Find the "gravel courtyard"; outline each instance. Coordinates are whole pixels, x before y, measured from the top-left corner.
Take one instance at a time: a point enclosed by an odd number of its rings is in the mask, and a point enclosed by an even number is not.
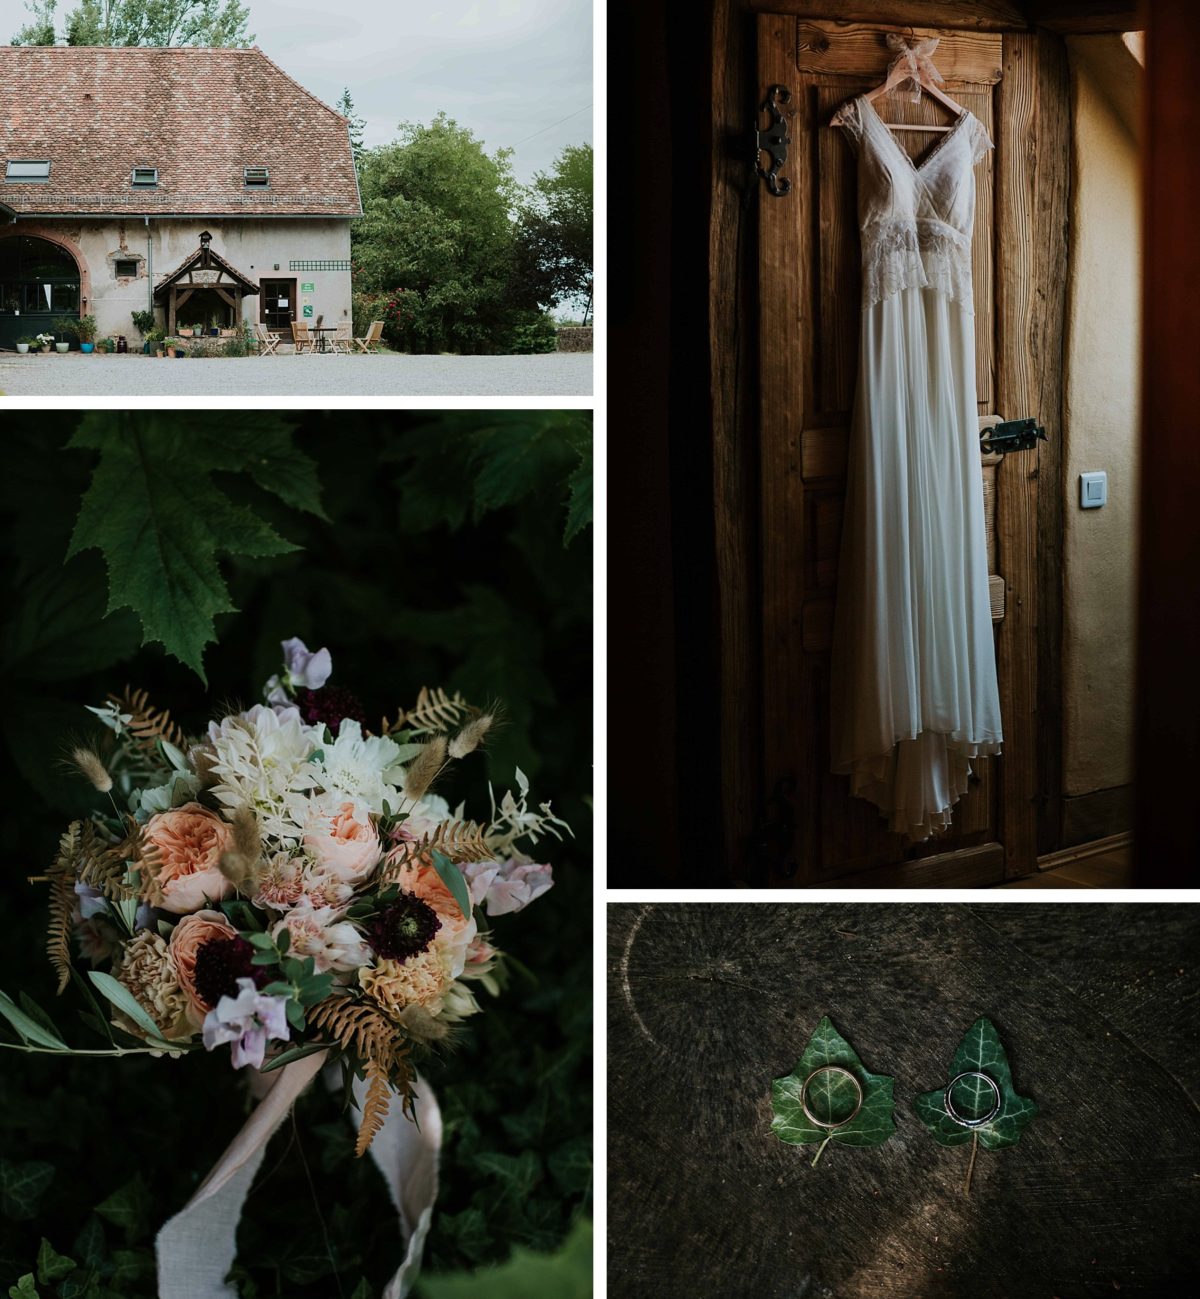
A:
[[[588,396],[593,393],[592,353],[557,353],[509,356],[406,355],[396,354],[263,357],[171,360],[134,355],[100,356],[72,354],[28,355],[0,352],[0,394],[11,396],[109,396],[139,398],[149,396],[306,397],[567,396]]]

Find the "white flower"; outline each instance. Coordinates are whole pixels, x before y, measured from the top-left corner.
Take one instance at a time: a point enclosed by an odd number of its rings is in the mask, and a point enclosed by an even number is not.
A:
[[[340,912],[329,906],[317,908],[308,896],[304,896],[269,932],[276,942],[284,929],[290,934],[289,953],[299,958],[313,956],[315,972],[320,973],[330,970],[348,971],[356,969],[371,960],[372,953],[355,926],[343,918]]]
[[[400,747],[391,739],[375,736],[363,737],[360,723],[351,719],[341,721],[337,738],[323,746],[323,757],[319,763],[320,782],[326,792],[324,803],[333,808],[342,801],[353,802],[355,820],[365,820],[368,813],[382,813],[385,799],[393,810],[397,810],[403,801],[396,788],[403,780],[403,768],[399,765]]]
[[[315,729],[303,726],[297,710],[288,710],[282,715],[259,704],[244,714],[209,723],[209,738],[216,752],[210,769],[221,781],[210,791],[226,809],[252,808],[264,833],[287,843],[298,841],[307,815],[305,794],[318,783],[318,768],[308,760],[316,747]]]

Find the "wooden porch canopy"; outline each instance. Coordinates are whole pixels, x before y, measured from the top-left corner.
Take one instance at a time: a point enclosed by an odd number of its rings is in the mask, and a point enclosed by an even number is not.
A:
[[[213,250],[207,232],[201,235],[200,246],[153,291],[155,299],[164,303],[167,316],[167,335],[175,334],[177,310],[197,291],[204,290],[215,292],[217,296],[233,309],[235,322],[241,318],[241,301],[243,296],[253,296],[259,294],[259,287]]]

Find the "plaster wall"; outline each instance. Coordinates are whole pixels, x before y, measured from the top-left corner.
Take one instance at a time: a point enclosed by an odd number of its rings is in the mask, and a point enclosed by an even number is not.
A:
[[[303,283],[312,283],[313,318],[322,313],[329,324],[351,317],[351,271],[290,270],[290,262],[350,261],[350,219],[198,218],[149,220],[150,252],[147,248],[147,227],[140,218],[62,221],[20,222],[21,234],[57,233],[66,235],[86,263],[87,283],[83,313],[95,314],[100,337],[116,332],[137,340],[129,313],[148,309],[150,273],[156,286],[198,248],[203,229],[212,235],[212,248],[256,284],[265,278],[296,279],[298,292]],[[116,259],[139,258],[137,277],[117,277],[114,268]],[[251,324],[260,318],[260,297],[243,299],[243,318]],[[158,324],[166,324],[161,306],[157,310]]]
[[[1063,686],[1064,694],[1064,793],[1068,798],[1116,789],[1131,783],[1135,636],[1135,576],[1140,305],[1140,189],[1135,117],[1124,97],[1142,72],[1118,37],[1069,38],[1072,89],[1073,137],[1069,281],[1065,354],[1065,449]],[[1079,474],[1096,470],[1108,471],[1108,504],[1086,511],[1079,506]],[[1113,73],[1120,75],[1121,97],[1112,95]]]

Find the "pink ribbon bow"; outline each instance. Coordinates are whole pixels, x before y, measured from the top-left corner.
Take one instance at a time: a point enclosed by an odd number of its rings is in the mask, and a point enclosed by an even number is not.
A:
[[[887,82],[890,86],[909,79],[912,83],[911,102],[919,102],[922,90],[922,77],[926,77],[937,84],[942,84],[944,79],[934,64],[931,57],[939,42],[937,37],[926,38],[910,45],[903,37],[895,33],[888,33],[886,39],[888,48],[897,54],[888,67]]]

